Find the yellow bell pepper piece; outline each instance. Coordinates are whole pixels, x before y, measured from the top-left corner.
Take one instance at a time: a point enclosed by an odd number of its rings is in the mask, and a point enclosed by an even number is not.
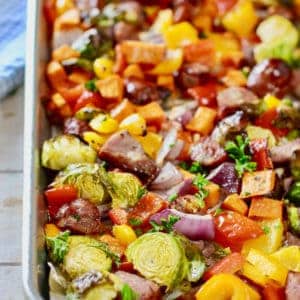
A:
[[[251,249],[248,254],[246,258],[247,262],[248,262],[254,266],[261,274],[275,281],[281,285],[282,286],[286,285],[285,284],[286,278],[287,278],[288,270],[285,266],[281,265],[277,260],[271,257],[266,255],[260,251],[259,251],[255,249]]]
[[[89,122],[90,127],[96,131],[97,132],[103,134],[109,134],[115,132],[118,128],[118,122],[114,119],[108,115],[103,114],[99,114]]]
[[[99,79],[103,79],[109,76],[113,73],[113,70],[114,62],[110,59],[106,57],[99,57],[101,58],[97,58],[94,62],[93,67],[95,73]]]
[[[246,241],[243,246],[242,250],[242,254],[246,256],[252,248],[261,251],[266,254],[268,254],[272,253],[281,247],[283,239],[283,233],[284,229],[283,224],[280,219],[276,219],[274,220],[265,221],[261,222],[262,228],[265,230],[266,234],[260,236],[260,237]]]
[[[198,39],[198,33],[197,31],[190,23],[186,22],[182,22],[168,27],[168,29],[164,31],[163,36],[166,44],[168,48],[172,48],[172,49],[180,47],[196,42]]]
[[[130,115],[121,121],[119,128],[122,129],[127,130],[130,134],[135,135],[143,135],[146,131],[146,122],[144,118],[140,115],[136,113]]]
[[[155,158],[158,150],[160,148],[162,141],[162,136],[159,135],[155,133],[149,132],[144,136],[137,136],[136,138],[141,144],[144,150],[150,157]]]
[[[60,230],[55,224],[49,223],[44,226],[44,230],[46,237],[54,237],[58,235],[61,231]]]
[[[165,31],[172,25],[173,21],[173,13],[171,9],[163,9],[165,10],[160,10],[159,13],[150,29],[151,31],[159,33],[163,33]]]
[[[125,225],[114,225],[112,230],[113,234],[121,244],[126,246],[133,242],[137,237],[133,229],[129,226],[124,224]]]
[[[196,300],[206,300],[210,299],[225,300],[231,299],[232,300],[260,300],[260,295],[256,291],[236,276],[231,274],[219,274],[214,276],[205,283],[199,290],[196,294]]]
[[[57,11],[58,15],[60,15],[64,14],[67,10],[72,9],[75,5],[74,6],[74,1],[72,0],[57,0],[55,4],[56,8],[56,13]]]
[[[288,269],[289,271],[300,272],[300,247],[298,246],[288,246],[290,247],[286,247],[282,248],[271,255],[272,258],[274,258],[280,263]]]
[[[266,106],[266,110],[273,109],[273,108],[277,108],[281,103],[281,101],[276,97],[272,95],[268,94],[264,97],[263,101]]]
[[[182,49],[177,49],[173,50],[168,50],[167,52],[166,59],[154,67],[149,73],[155,75],[166,75],[171,74],[178,70],[181,66],[183,61],[183,53]]]
[[[242,275],[259,285],[263,286],[269,281],[267,277],[262,274],[259,270],[249,263],[247,262],[245,262],[241,271]]]
[[[232,31],[241,37],[248,36],[253,30],[258,20],[252,1],[246,0],[240,0],[237,4],[232,10],[227,13],[224,17],[222,21],[224,26],[227,30]]]
[[[107,137],[102,135],[97,134],[96,132],[91,131],[87,131],[83,133],[83,140],[88,143],[91,147],[97,151],[100,150],[101,146],[104,144],[107,139]]]

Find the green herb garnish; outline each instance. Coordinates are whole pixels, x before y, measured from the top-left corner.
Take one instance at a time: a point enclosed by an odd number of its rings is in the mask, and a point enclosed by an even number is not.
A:
[[[68,238],[70,236],[70,232],[69,231],[65,231],[58,234],[57,236],[53,237],[47,237],[46,240],[48,247],[49,247],[51,259],[56,263],[62,263],[64,258],[67,253],[69,249]]]
[[[178,195],[179,194],[175,193],[173,194],[168,197],[168,201],[171,202],[175,201],[177,199]]]
[[[266,225],[264,225],[262,226],[262,230],[263,230],[265,234],[269,234],[270,232],[270,227]]]
[[[193,183],[198,189],[198,191],[195,195],[196,199],[197,198],[200,209],[205,207],[205,203],[204,200],[208,195],[209,194],[205,187],[209,182],[202,174],[199,174],[194,178]]]
[[[225,146],[225,149],[229,156],[230,157],[235,160],[235,168],[237,172],[239,177],[241,177],[245,171],[249,171],[251,172],[255,170],[257,165],[256,162],[252,162],[251,160],[251,156],[245,153],[246,149],[246,148],[249,144],[249,139],[248,137],[244,139],[240,134],[236,138],[236,143],[232,141],[228,141]]]
[[[139,199],[140,199],[147,193],[147,189],[144,187],[142,186],[138,188],[137,197]]]
[[[101,250],[110,258],[114,261],[117,266],[121,263],[120,258],[117,254],[110,250],[108,244],[103,242],[97,241],[97,244],[93,245],[90,246],[93,247],[97,248]]]
[[[142,222],[140,219],[133,218],[129,219],[129,221],[130,225],[135,226],[139,226],[143,223]]]
[[[124,300],[134,300],[138,299],[137,295],[128,284],[124,284],[121,291],[121,299]]]
[[[224,211],[221,207],[219,207],[215,210],[214,215],[214,216],[218,216],[220,214]]]
[[[88,81],[85,83],[85,88],[90,91],[95,92],[97,91],[97,88],[95,84],[96,80],[97,79],[93,79]]]
[[[185,162],[181,162],[179,165],[181,168],[189,172],[194,174],[203,173],[203,169],[200,163],[198,162],[193,162],[190,166],[189,164]]]
[[[149,232],[154,232],[165,231],[169,233],[173,231],[173,227],[177,221],[178,222],[180,219],[180,217],[172,215],[170,215],[169,214],[168,219],[161,219],[161,224],[158,224],[158,223],[154,221],[150,221],[150,223],[152,226],[153,227],[151,231]]]

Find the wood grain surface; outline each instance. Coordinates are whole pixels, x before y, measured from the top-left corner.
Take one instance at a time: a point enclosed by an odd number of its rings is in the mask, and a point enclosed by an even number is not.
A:
[[[23,88],[21,88],[12,95],[0,101],[0,300],[20,300],[24,299],[24,295],[22,285],[21,251],[22,231],[22,170],[23,136],[23,117],[24,97]]]

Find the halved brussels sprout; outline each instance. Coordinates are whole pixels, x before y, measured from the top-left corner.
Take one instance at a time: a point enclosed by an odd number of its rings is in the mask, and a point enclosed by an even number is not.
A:
[[[54,170],[61,170],[65,168],[70,164],[79,163],[93,163],[96,161],[97,153],[89,146],[83,143],[77,138],[73,136],[69,135],[59,135],[44,142],[42,150],[42,165],[47,168]]]
[[[129,245],[126,251],[126,256],[129,262],[133,263],[135,269],[146,278],[152,280],[157,283],[170,289],[174,288],[178,284],[185,278],[188,272],[188,262],[181,242],[172,235],[159,232],[149,233],[143,235]]]
[[[292,23],[287,19],[278,15],[274,15],[261,22],[257,29],[256,33],[261,39],[262,43],[255,47],[254,52],[255,58],[258,63],[265,59],[272,58],[279,58],[288,62],[291,60],[293,51],[297,45],[299,37],[298,31]]]
[[[98,241],[88,237],[86,238],[73,236],[69,242],[70,244],[68,253],[65,255],[64,259],[63,266],[68,275],[73,279],[85,273],[93,270],[94,271],[104,272],[110,270],[112,265],[112,261],[104,251],[97,247]]]
[[[114,172],[108,172],[112,182],[112,187],[107,189],[112,199],[112,208],[126,208],[134,206],[138,201],[138,193],[142,185],[138,178],[130,173]]]
[[[106,172],[101,165],[97,164],[91,164],[87,163],[85,164],[72,164],[62,171],[57,176],[52,184],[54,186],[58,186],[68,184],[75,186],[78,190],[79,196],[90,201],[95,204],[99,204],[103,202],[107,199],[107,195],[102,183],[103,172]]]
[[[84,295],[82,299],[85,300],[111,300],[116,299],[117,295],[117,292],[113,285],[113,284],[108,283],[104,283],[100,285],[98,285],[88,290],[88,292]]]

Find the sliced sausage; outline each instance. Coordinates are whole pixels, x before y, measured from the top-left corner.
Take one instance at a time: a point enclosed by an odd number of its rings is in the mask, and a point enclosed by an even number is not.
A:
[[[290,272],[289,273],[287,279],[287,281],[285,290],[286,300],[300,300],[300,273]]]
[[[121,131],[112,135],[106,142],[102,147],[99,153],[99,157],[104,160],[107,161],[114,166],[134,173],[138,176],[147,184],[151,182],[156,176],[158,172],[158,168],[155,163],[151,158],[146,155],[140,143],[133,138],[127,131]]]
[[[281,145],[277,146],[271,148],[271,158],[273,162],[280,163],[288,161],[292,159],[295,152],[300,150],[300,138],[298,138],[294,140]]]
[[[143,278],[137,275],[122,271],[118,271],[114,274],[119,277],[122,282],[128,284],[133,290],[135,292],[138,294],[138,299],[141,300],[156,300],[161,299],[159,286],[155,283],[149,280]]]
[[[203,165],[206,166],[213,166],[225,161],[227,155],[225,151],[220,145],[220,144],[211,138],[209,137],[204,137],[206,138],[201,138],[199,142],[191,147],[191,160],[199,162]]]
[[[83,199],[77,199],[62,206],[57,213],[55,219],[56,225],[60,228],[64,229],[68,229],[75,233],[86,234],[90,234],[99,233],[101,230],[100,214],[96,206],[88,201]]]
[[[64,133],[66,134],[70,134],[74,135],[79,136],[84,132],[89,130],[89,127],[87,122],[73,118],[69,118],[65,120],[64,125]]]

